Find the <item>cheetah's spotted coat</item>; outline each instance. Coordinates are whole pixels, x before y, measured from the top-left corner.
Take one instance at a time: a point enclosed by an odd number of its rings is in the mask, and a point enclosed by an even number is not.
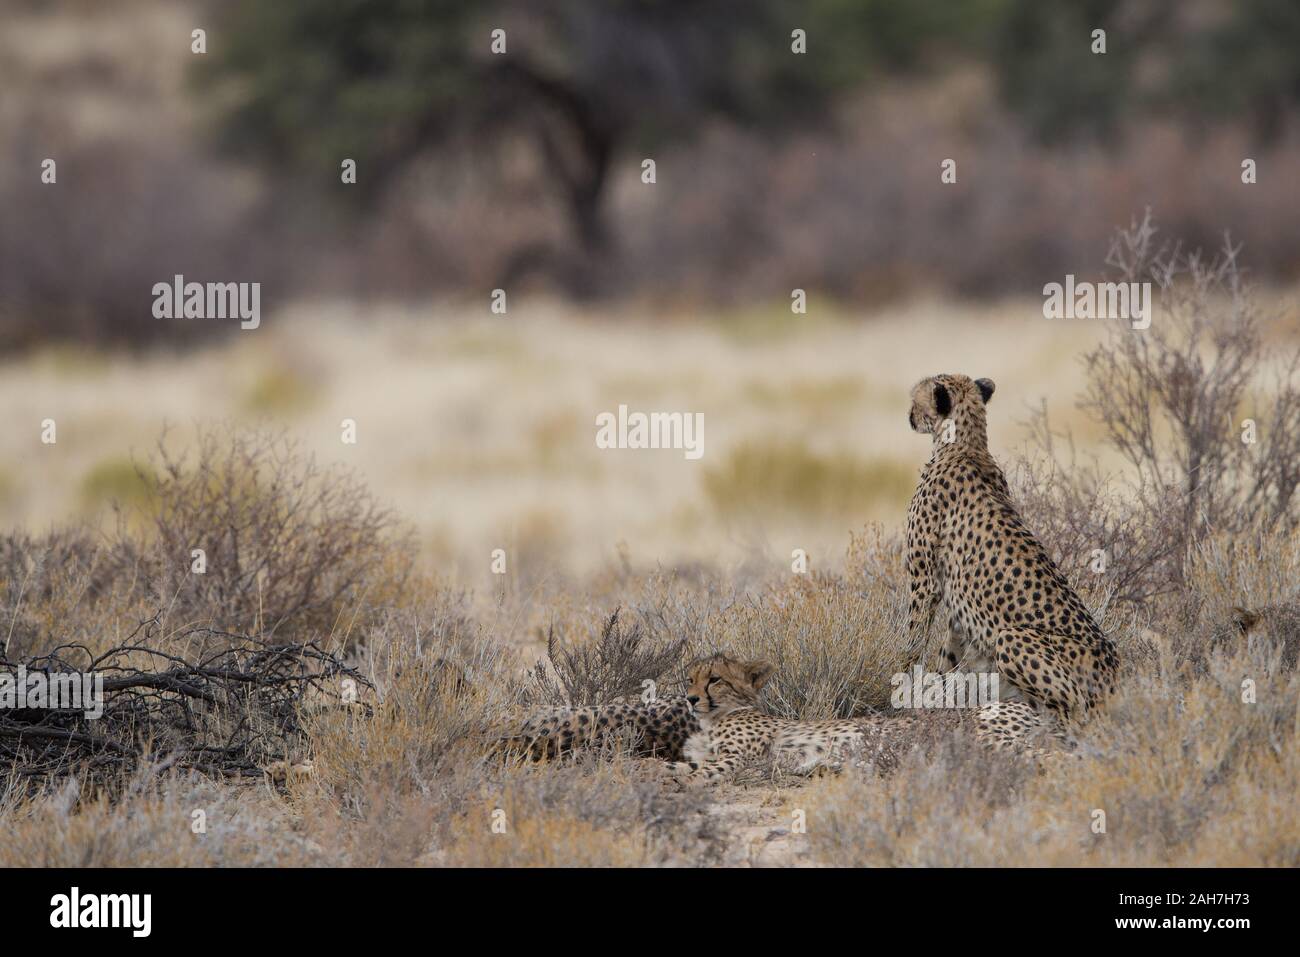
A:
[[[913,388],[909,424],[916,431],[933,435],[933,451],[908,510],[907,566],[910,588],[910,634],[915,647],[921,647],[942,601],[948,609],[950,632],[943,654],[946,666],[999,673],[1008,689],[1000,695],[1005,704],[1021,700],[1047,708],[1064,718],[1081,716],[1113,690],[1118,663],[1115,649],[1037,539],[1026,527],[1012,501],[1005,477],[987,449],[986,407],[995,385],[988,379],[973,381],[964,375],[940,375],[923,380]]]
[[[531,717],[518,732],[501,738],[497,744],[499,750],[527,754],[535,759],[554,758],[582,748],[599,747],[621,741],[630,744],[633,753],[639,756],[656,756],[672,760],[680,759],[688,737],[700,730],[700,723],[688,699],[679,696],[646,702],[620,702],[588,707],[562,707]]]
[[[956,711],[867,716],[859,718],[816,721],[789,719],[765,715],[755,709],[759,692],[772,674],[773,666],[763,661],[743,663],[719,654],[696,665],[691,672],[687,700],[693,704],[703,728],[686,742],[683,760],[669,764],[669,771],[687,781],[712,781],[731,774],[745,766],[759,763],[799,775],[823,770],[837,771],[846,765],[869,767],[884,773],[895,768],[902,753],[917,742],[919,722],[933,722],[942,729],[973,725],[977,739],[986,745],[1043,754],[1042,749],[1024,747],[1026,737],[1038,724],[1033,708],[1022,702],[995,703],[976,712]]]

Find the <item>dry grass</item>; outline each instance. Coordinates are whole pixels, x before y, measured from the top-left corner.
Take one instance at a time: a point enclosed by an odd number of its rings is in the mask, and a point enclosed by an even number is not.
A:
[[[396,521],[345,469],[322,467],[282,436],[264,432],[232,433],[205,428],[188,457],[173,456],[162,442],[154,460],[112,460],[94,473],[87,487],[113,497],[116,521],[110,533],[79,525],[36,538],[19,532],[0,537],[0,610],[5,622],[4,656],[15,659],[48,648],[52,635],[78,642],[95,654],[110,648],[142,621],[156,619],[163,633],[180,632],[197,623],[272,639],[285,623],[307,638],[334,634],[344,641],[359,595],[375,602],[395,599],[407,584],[409,539]]]
[[[120,440],[154,423],[148,395],[202,391],[264,361],[246,341],[170,363],[150,356],[69,372],[65,363],[27,363],[0,382],[21,420],[60,419],[60,443],[39,449],[50,469],[47,505],[64,515],[83,507],[81,477],[107,462],[94,486],[127,500],[120,523],[0,538],[0,614],[7,662],[28,659],[66,641],[103,651],[161,610],[158,640],[179,647],[192,620],[234,621],[260,639],[315,640],[367,676],[368,718],[349,708],[300,706],[303,733],[277,750],[250,748],[249,760],[311,763],[312,772],[282,784],[183,774],[160,754],[102,790],[84,773],[33,788],[15,765],[0,784],[0,829],[13,834],[0,863],[611,866],[732,864],[748,860],[846,865],[1013,864],[1300,864],[1300,833],[1291,809],[1300,779],[1300,683],[1294,664],[1300,637],[1300,531],[1247,518],[1196,536],[1171,587],[1131,590],[1069,558],[1108,544],[1157,542],[1160,514],[1070,469],[1027,473],[1025,509],[1121,652],[1121,692],[1078,733],[1080,759],[1035,768],[973,749],[935,724],[892,774],[807,783],[760,776],[714,792],[676,791],[654,765],[617,752],[534,766],[485,758],[485,744],[539,703],[636,694],[651,679],[661,695],[679,691],[687,662],[714,651],[777,663],[762,706],[782,716],[856,715],[887,705],[890,676],[931,652],[905,638],[906,580],[900,544],[902,477],[925,457],[924,440],[905,431],[902,398],[915,377],[942,369],[974,369],[1001,382],[990,437],[1000,456],[1018,437],[1013,400],[1062,389],[1072,352],[1099,331],[914,308],[875,328],[830,321],[737,342],[712,325],[595,324],[536,312],[526,324],[427,328],[389,316],[364,343],[340,320],[291,318],[264,340],[313,372],[313,401],[283,416],[303,438],[303,453],[242,426],[231,395],[232,434],[183,430],[143,474],[124,479]],[[709,417],[703,463],[674,453],[602,453],[584,438],[596,413],[623,402],[642,408],[702,408]],[[777,824],[791,807],[807,812],[807,834],[784,833],[779,854],[754,853],[743,818]],[[879,367],[860,389],[845,388],[867,347],[926,358],[924,368]],[[844,516],[856,504],[887,514],[843,546]],[[405,538],[371,487],[392,493],[420,531]],[[186,571],[196,540],[211,541],[204,580]],[[337,423],[357,418],[360,445],[340,446]],[[99,407],[119,396],[125,425],[107,425]],[[1244,637],[1237,607],[1258,612],[1260,626]],[[507,574],[490,573],[492,549],[505,549]],[[792,567],[793,548],[809,552],[808,572]],[[206,811],[207,834],[192,832],[193,811]],[[450,357],[442,350],[458,338],[475,343]],[[13,497],[31,500],[20,474]]]
[[[437,590],[404,609],[359,616],[355,659],[374,679],[375,689],[361,693],[370,715],[346,708],[302,706],[300,716],[308,732],[298,751],[284,756],[294,763],[312,762],[312,774],[276,787],[270,781],[210,780],[166,770],[166,761],[143,765],[110,796],[71,777],[34,792],[14,776],[0,789],[0,822],[14,836],[2,865],[122,866],[411,865],[619,865],[697,862],[710,843],[696,834],[705,822],[702,796],[662,789],[651,769],[618,755],[555,766],[517,766],[484,760],[484,742],[517,711],[522,697],[519,662],[478,623],[466,620],[461,595]],[[195,811],[202,811],[205,833],[193,833]],[[502,809],[504,833],[493,831],[495,810]]]
[[[459,593],[436,588],[410,607],[358,615],[354,660],[375,682],[369,720],[339,708],[306,714],[309,738],[295,760],[312,760],[315,774],[285,787],[214,782],[144,767],[115,802],[72,781],[32,796],[12,788],[0,802],[0,823],[15,837],[0,864],[578,866],[699,865],[738,861],[730,833],[707,808],[731,792],[679,792],[663,782],[653,764],[613,753],[536,766],[484,761],[483,741],[523,712],[527,661],[493,636],[492,615]],[[806,811],[808,834],[788,837],[790,860],[835,865],[1206,865],[1293,866],[1300,863],[1300,831],[1290,810],[1300,778],[1300,678],[1281,664],[1282,644],[1265,637],[1228,641],[1213,619],[1234,600],[1234,573],[1252,581],[1252,598],[1269,602],[1289,597],[1300,539],[1204,550],[1194,565],[1193,580],[1214,583],[1200,598],[1200,627],[1179,633],[1188,612],[1180,599],[1161,606],[1147,631],[1132,623],[1114,632],[1127,667],[1119,696],[1081,732],[1081,760],[1053,765],[1041,774],[1022,761],[983,753],[941,733],[884,778],[854,773],[820,783],[778,782],[785,805]],[[682,658],[716,649],[780,661],[765,705],[777,714],[846,715],[883,702],[888,674],[911,653],[897,642],[903,580],[891,539],[871,532],[857,540],[843,572],[773,581],[747,596],[710,583],[634,576],[591,586],[624,598],[630,621],[651,613],[664,631],[683,641]],[[590,641],[600,642],[601,616],[575,608],[564,621],[588,621]],[[207,835],[190,832],[196,809],[206,813]],[[1244,679],[1254,682],[1254,703],[1242,702]],[[1105,812],[1105,834],[1092,831],[1097,810]]]
[[[627,290],[680,298],[585,311],[512,289],[508,316],[490,315],[485,296],[459,301],[270,303],[256,333],[206,325],[207,347],[177,354],[186,332],[140,311],[140,290],[173,272],[262,277],[302,289],[491,288],[489,272],[520,240],[548,231],[548,210],[525,202],[503,219],[498,196],[462,190],[356,237],[297,246],[303,223],[270,232],[245,228],[260,185],[201,153],[195,110],[180,86],[191,15],[142,1],[85,25],[28,12],[0,44],[16,63],[17,95],[0,103],[0,124],[41,134],[7,139],[4,339],[34,350],[0,360],[0,462],[0,661],[26,661],[67,643],[102,653],[154,618],[161,650],[186,656],[196,620],[244,629],[260,640],[315,640],[368,676],[367,713],[300,702],[301,735],[261,735],[247,759],[312,765],[287,783],[180,771],[159,752],[104,787],[89,770],[33,785],[18,762],[0,763],[0,866],[696,866],[738,861],[730,811],[747,802],[776,822],[805,810],[807,835],[789,835],[783,861],[835,865],[1300,865],[1299,534],[1288,524],[1208,523],[1169,555],[1155,503],[1119,493],[1106,477],[1126,460],[1101,444],[1165,382],[1185,382],[1221,341],[1175,342],[1179,376],[1149,375],[1124,392],[1093,391],[1082,408],[1060,408],[1089,385],[1089,369],[1144,369],[1142,351],[1106,351],[1106,324],[1044,322],[1036,295],[978,303],[929,295],[1030,289],[1089,268],[1113,224],[1147,201],[1197,242],[1234,223],[1267,276],[1294,277],[1294,186],[1242,188],[1233,173],[1248,152],[1267,170],[1294,167],[1295,137],[1256,155],[1239,128],[1213,130],[1190,155],[1182,132],[1159,123],[1136,130],[1110,155],[1029,149],[992,107],[984,77],[957,76],[925,88],[886,88],[844,105],[845,135],[758,142],[742,131],[714,129],[663,160],[680,169],[670,203],[647,205],[633,165],[611,183],[610,212],[623,233]],[[1026,511],[1121,650],[1121,692],[1080,734],[1079,760],[1036,769],[935,732],[891,774],[679,793],[647,763],[616,752],[533,766],[484,759],[484,743],[538,702],[625,695],[654,679],[661,694],[679,691],[686,662],[715,650],[778,664],[762,705],[781,716],[853,715],[886,705],[890,676],[929,651],[906,642],[900,510],[929,446],[904,423],[909,385],[942,370],[997,380],[989,441],[1004,462],[1030,433],[1017,421],[1046,395],[1097,471],[1031,469],[1018,488]],[[1230,374],[1205,403],[1170,403],[1174,432],[1187,409],[1222,464],[1237,435],[1214,430],[1253,412],[1266,436],[1252,474],[1290,514],[1295,402],[1254,402]],[[594,446],[594,416],[625,403],[635,409],[705,413],[705,454],[602,452]],[[1284,365],[1297,324],[1293,289],[1282,291],[1280,323],[1238,340],[1266,386]],[[935,191],[934,169],[898,158],[944,154],[954,142],[965,157],[960,192]],[[131,353],[42,344],[56,325],[71,342],[156,336],[170,348]],[[60,157],[60,191],[35,182],[37,140]],[[1116,573],[1088,575],[1083,555],[1113,549]],[[787,295],[795,281],[810,290],[808,315],[792,315]],[[753,297],[720,315],[689,303]],[[1239,606],[1262,616],[1249,638],[1236,626]],[[299,445],[252,431],[270,417]],[[204,577],[189,572],[194,547],[208,551]],[[358,444],[340,442],[341,420],[356,420]],[[1151,582],[1145,569],[1177,563],[1179,573]],[[794,548],[811,556],[807,575],[791,571]],[[489,571],[496,548],[507,552],[507,574]],[[40,442],[45,419],[57,422],[58,442]],[[551,629],[565,640],[540,666]],[[161,456],[144,454],[171,424]],[[847,544],[845,529],[878,520]],[[52,85],[66,108],[45,110]]]
[[[800,441],[780,443],[752,442],[736,446],[720,464],[706,468],[702,481],[711,510],[726,517],[787,513],[824,520],[834,516],[858,521],[881,506],[904,509],[914,487],[915,470],[891,459],[865,460],[844,451],[821,455]]]
[[[1001,384],[990,438],[1005,458],[1020,445],[1025,405],[1080,389],[1084,379],[1073,357],[1099,340],[1098,325],[1048,323],[1032,300],[976,305],[924,300],[833,320],[786,314],[779,335],[737,344],[722,316],[678,322],[646,308],[627,307],[613,320],[521,296],[512,299],[509,317],[490,317],[478,303],[437,303],[428,308],[306,303],[265,317],[262,328],[188,355],[50,352],[0,362],[0,400],[23,427],[0,434],[0,460],[8,463],[0,513],[3,524],[38,532],[114,497],[129,501],[136,494],[128,462],[147,461],[164,426],[177,453],[193,447],[199,424],[225,420],[245,430],[272,420],[323,466],[353,469],[377,498],[416,528],[421,556],[458,583],[482,592],[498,585],[489,569],[493,548],[508,550],[511,581],[590,575],[608,565],[623,542],[633,565],[708,563],[727,568],[751,559],[785,567],[792,548],[803,548],[826,569],[844,548],[846,529],[866,521],[896,522],[910,482],[927,455],[926,442],[906,429],[905,396],[918,377],[944,370],[972,370]],[[595,416],[622,403],[644,410],[704,412],[704,457],[690,462],[678,451],[602,451],[595,447]],[[58,423],[58,444],[40,444],[40,424],[47,416]],[[357,421],[357,445],[340,442],[340,421]],[[885,355],[925,356],[917,363],[880,363]],[[1000,347],[1010,337],[1019,343],[1014,355]]]
[[[1252,652],[1241,643],[1229,653],[1220,653],[1207,674],[1195,676],[1170,654],[1162,662],[1171,671],[1130,672],[1117,699],[1083,736],[1083,760],[1062,763],[1037,777],[1007,758],[990,759],[958,746],[913,761],[890,778],[837,780],[807,797],[810,854],[820,862],[842,866],[920,865],[925,866],[1295,866],[1300,860],[1300,830],[1284,796],[1300,779],[1297,701],[1300,684],[1294,672],[1283,673],[1274,654]],[[1257,703],[1242,702],[1242,679],[1257,681]],[[1105,833],[1094,831],[1097,812],[1104,812]]]
[[[820,575],[812,579],[801,577],[771,586],[759,594],[736,604],[719,634],[719,649],[743,659],[763,658],[778,666],[767,693],[768,708],[774,713],[789,717],[843,717],[889,707],[890,676],[906,669],[912,660],[905,640],[906,600],[898,582],[874,582],[861,589],[840,576]]]
[[[374,681],[369,719],[343,708],[304,711],[308,735],[293,761],[312,761],[314,774],[286,785],[208,781],[152,767],[142,767],[114,800],[72,780],[32,795],[10,784],[0,799],[0,825],[16,836],[0,864],[571,866],[697,865],[739,862],[736,837],[709,807],[730,808],[728,792],[675,791],[656,772],[655,764],[614,753],[537,766],[485,761],[483,744],[535,697],[505,622],[524,630],[538,612],[489,605],[431,581],[379,606],[353,607],[352,660]],[[1300,678],[1281,664],[1281,645],[1265,637],[1230,641],[1213,621],[1243,591],[1262,604],[1290,599],[1300,540],[1273,538],[1207,545],[1193,564],[1199,627],[1180,631],[1191,615],[1183,595],[1152,608],[1151,628],[1112,622],[1126,666],[1122,692],[1081,734],[1082,761],[1050,766],[1041,776],[1021,761],[983,754],[940,734],[884,778],[853,773],[824,783],[777,782],[785,805],[806,811],[808,834],[787,836],[784,861],[856,866],[970,864],[1300,864],[1300,833],[1289,810],[1300,778]],[[896,539],[876,528],[856,537],[840,571],[780,576],[741,589],[724,574],[693,578],[615,570],[586,582],[587,603],[549,603],[539,613],[561,624],[575,649],[626,637],[638,621],[654,648],[678,654],[663,680],[667,692],[687,658],[715,650],[779,662],[765,706],[780,714],[851,714],[884,703],[888,677],[916,652],[899,641],[905,583]],[[616,641],[597,662],[617,675],[645,659],[636,642]],[[622,625],[608,630],[607,600],[623,605]],[[196,809],[205,812],[206,835],[190,831]],[[1255,704],[1241,701],[1244,678],[1254,681]],[[89,604],[110,625],[117,606]],[[1091,831],[1096,810],[1106,812],[1106,833]]]
[[[322,849],[296,833],[284,802],[268,791],[233,790],[202,781],[171,778],[154,779],[143,773],[136,787],[118,802],[102,796],[81,797],[76,781],[34,802],[0,801],[0,811],[12,840],[3,856],[5,867],[121,867],[310,866],[328,862]],[[201,812],[206,833],[195,833],[196,812]]]
[[[758,776],[730,791],[680,793],[661,780],[654,764],[614,752],[543,766],[484,760],[485,743],[539,702],[634,694],[650,678],[661,695],[680,691],[685,664],[714,650],[778,664],[763,705],[775,714],[809,717],[858,714],[888,705],[889,677],[930,652],[905,641],[906,581],[896,521],[854,535],[840,560],[819,551],[806,575],[761,553],[730,565],[714,557],[647,572],[626,548],[607,553],[587,573],[565,556],[576,547],[571,531],[535,511],[507,539],[511,572],[474,591],[412,559],[412,542],[368,520],[374,502],[361,484],[329,483],[332,506],[315,510],[311,460],[262,435],[224,440],[211,431],[183,468],[161,464],[140,477],[147,494],[109,537],[78,528],[36,537],[16,532],[0,540],[0,621],[6,622],[9,661],[43,652],[57,637],[103,650],[157,610],[160,594],[186,596],[161,636],[172,641],[189,619],[231,617],[283,639],[311,633],[325,647],[342,650],[375,687],[363,693],[371,716],[336,708],[303,710],[304,736],[289,753],[258,756],[312,763],[312,774],[285,784],[202,778],[146,763],[108,792],[71,778],[34,791],[13,774],[0,791],[0,826],[17,836],[0,864],[549,866],[715,865],[757,861],[843,865],[1012,864],[1297,864],[1300,838],[1289,810],[1300,778],[1300,685],[1293,667],[1300,535],[1280,529],[1206,538],[1189,556],[1182,587],[1136,604],[1114,604],[1112,585],[1080,569],[1071,575],[1120,648],[1124,669],[1121,694],[1080,733],[1080,761],[1054,764],[1042,774],[1012,759],[985,755],[937,731],[892,774],[807,783]],[[262,588],[261,613],[251,614],[227,568],[202,589],[141,557],[207,528],[212,514],[225,514],[247,532],[218,564],[278,568]],[[754,818],[780,826],[785,806],[807,812],[808,831],[753,850]],[[321,602],[279,602],[313,566],[320,572]],[[1247,640],[1233,622],[1237,605],[1261,610],[1266,624]],[[353,549],[327,560],[313,544],[323,538]],[[548,632],[561,637],[547,666],[537,667]],[[195,810],[206,813],[207,834],[191,831]],[[1096,811],[1105,811],[1106,832],[1092,831]]]

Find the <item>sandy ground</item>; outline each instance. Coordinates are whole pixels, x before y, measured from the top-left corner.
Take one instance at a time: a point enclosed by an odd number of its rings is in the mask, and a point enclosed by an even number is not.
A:
[[[728,789],[730,793],[717,795],[718,800],[709,810],[719,820],[719,826],[727,835],[727,848],[722,863],[727,866],[748,867],[797,866],[806,862],[807,851],[802,835],[793,832],[793,818],[786,808],[795,793],[788,789],[757,789]]]

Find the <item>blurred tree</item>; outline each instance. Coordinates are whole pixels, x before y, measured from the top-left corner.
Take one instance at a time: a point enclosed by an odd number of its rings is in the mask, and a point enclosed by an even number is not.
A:
[[[1217,21],[1212,28],[1197,33],[1186,46],[1186,54],[1173,78],[1177,101],[1195,115],[1246,116],[1253,120],[1257,136],[1269,141],[1283,134],[1286,119],[1300,104],[1300,3],[1295,0],[1237,0],[1233,3],[1216,7]]]
[[[1124,118],[1143,107],[1149,95],[1138,82],[1138,66],[1154,39],[1169,29],[1177,0],[1007,0],[993,37],[992,60],[999,77],[1002,96],[1040,139],[1053,142],[1108,137],[1117,132]],[[1105,30],[1105,53],[1093,52],[1093,30]]]
[[[1201,122],[1233,116],[1251,117],[1263,138],[1275,138],[1300,102],[1300,3],[1293,0],[1046,0],[1004,0],[992,17],[990,59],[998,74],[1003,98],[1043,141],[1104,139],[1120,132],[1127,121],[1179,110]],[[1092,52],[1092,30],[1106,30],[1106,53]]]
[[[229,141],[329,183],[342,157],[355,158],[369,184],[389,184],[427,150],[458,136],[482,146],[523,139],[543,158],[549,178],[561,195],[590,280],[596,273],[590,264],[612,246],[600,208],[616,154],[633,146],[649,150],[688,136],[708,117],[720,116],[766,129],[820,116],[835,91],[859,83],[876,70],[914,67],[929,38],[965,28],[955,9],[978,10],[988,4],[934,0],[812,0],[795,6],[776,0],[482,0],[295,0],[281,3],[235,0],[222,8],[220,39],[211,43],[211,79],[222,82],[223,129]],[[806,30],[808,53],[791,53],[791,32]],[[505,30],[505,53],[492,53],[492,31]]]

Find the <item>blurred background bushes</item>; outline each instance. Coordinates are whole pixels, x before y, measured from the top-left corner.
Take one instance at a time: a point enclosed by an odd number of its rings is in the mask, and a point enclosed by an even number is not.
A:
[[[1300,84],[1300,9],[1291,0],[814,0],[794,6],[772,0],[491,0],[297,0],[293,3],[124,0],[109,11],[85,0],[15,3],[2,43],[11,81],[0,114],[0,346],[25,345],[51,336],[138,343],[156,334],[148,288],[178,272],[197,279],[263,281],[266,309],[302,295],[406,299],[534,288],[569,297],[705,303],[767,301],[797,286],[868,304],[927,290],[972,297],[1031,291],[1062,273],[1087,272],[1112,229],[1149,204],[1172,233],[1212,246],[1225,225],[1246,242],[1259,273],[1282,282],[1294,280],[1300,249],[1294,181]],[[1242,187],[1239,164],[1247,156],[1259,161],[1259,187]],[[958,184],[940,189],[939,162],[958,159]],[[44,157],[58,159],[58,188],[39,182]],[[207,30],[207,54],[190,53],[190,30]],[[344,158],[357,160],[357,184],[339,182]],[[656,159],[657,184],[641,183],[641,161]],[[791,53],[793,30],[806,31],[807,54]],[[1106,54],[1092,53],[1092,30],[1106,30]],[[491,53],[493,30],[505,30],[506,54]],[[216,329],[185,323],[181,342]]]

